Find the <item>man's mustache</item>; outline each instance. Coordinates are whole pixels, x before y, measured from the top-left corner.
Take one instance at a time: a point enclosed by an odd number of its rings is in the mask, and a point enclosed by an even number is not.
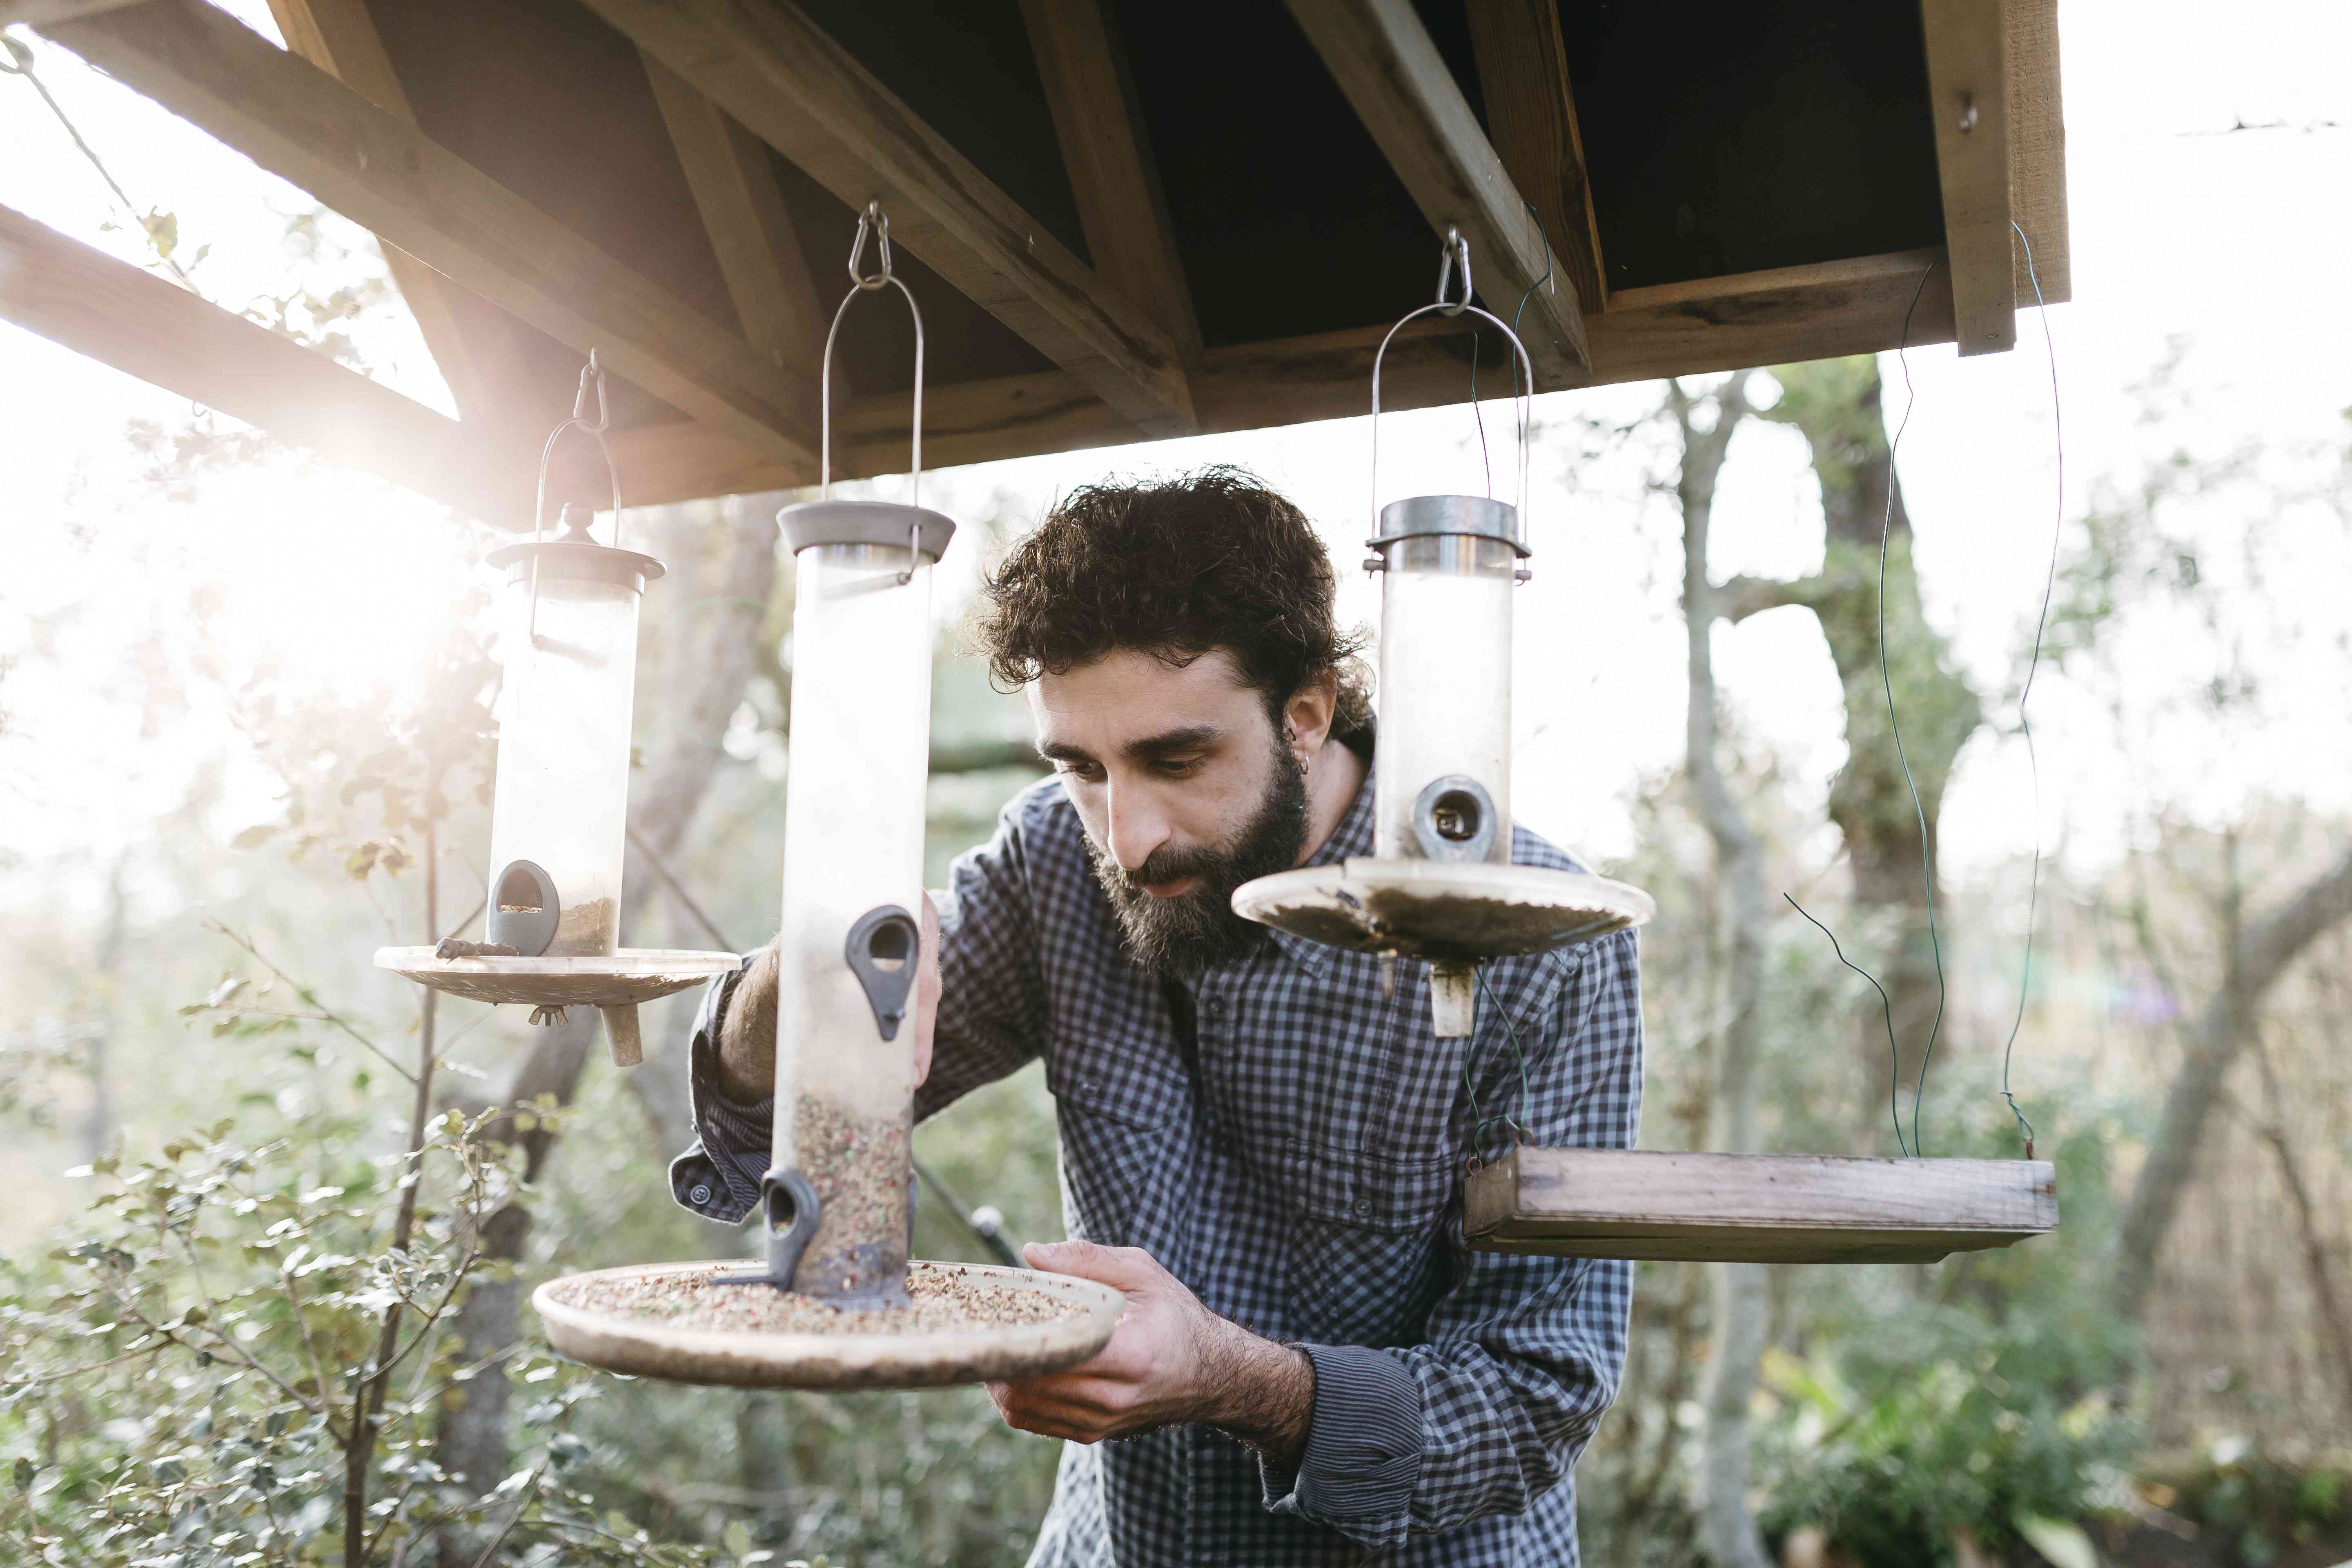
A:
[[[1140,893],[1150,888],[1194,877],[1212,877],[1224,867],[1226,858],[1212,849],[1198,847],[1173,849],[1164,847],[1153,852],[1141,866],[1131,871],[1111,860],[1108,865],[1123,890]]]

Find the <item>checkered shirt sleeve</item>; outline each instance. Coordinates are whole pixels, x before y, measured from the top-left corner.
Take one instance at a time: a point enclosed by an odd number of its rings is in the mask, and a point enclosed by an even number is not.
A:
[[[1016,802],[1005,810],[992,843],[956,860],[947,889],[929,891],[940,918],[941,1006],[935,1033],[933,1073],[917,1091],[914,1114],[919,1121],[976,1089],[1009,1075],[1042,1051],[1047,1006],[1037,961],[1037,941]],[[723,1093],[716,1064],[720,1023],[740,972],[710,982],[694,1027],[689,1052],[689,1093],[698,1136],[693,1145],[671,1163],[673,1197],[683,1206],[719,1223],[738,1223],[755,1208],[771,1147],[773,1099],[737,1101]]]

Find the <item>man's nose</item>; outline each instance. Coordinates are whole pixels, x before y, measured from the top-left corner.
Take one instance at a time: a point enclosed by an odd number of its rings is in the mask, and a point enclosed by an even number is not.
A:
[[[1151,797],[1151,791],[1130,785],[1123,788],[1114,781],[1108,791],[1108,839],[1113,857],[1123,868],[1132,873],[1141,868],[1152,853],[1168,840],[1171,827],[1166,814]]]

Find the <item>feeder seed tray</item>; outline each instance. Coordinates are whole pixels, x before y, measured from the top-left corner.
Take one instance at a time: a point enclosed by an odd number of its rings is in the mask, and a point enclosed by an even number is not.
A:
[[[1095,1355],[1108,1342],[1123,1310],[1124,1294],[1099,1282],[1000,1266],[919,1261],[909,1263],[908,1286],[918,1305],[892,1311],[919,1313],[927,1297],[1028,1296],[1060,1310],[1039,1321],[992,1322],[965,1309],[957,1326],[913,1326],[898,1331],[785,1331],[672,1327],[656,1319],[576,1306],[572,1300],[604,1286],[741,1270],[737,1260],[627,1266],[566,1277],[541,1285],[531,1298],[552,1346],[572,1360],[615,1373],[706,1385],[838,1391],[929,1387],[1020,1378],[1067,1369]],[[719,1286],[730,1291],[772,1289],[764,1284]],[[883,1317],[883,1311],[844,1313],[852,1321]]]
[[[1255,879],[1235,891],[1233,907],[1242,916],[1320,943],[1360,952],[1390,952],[1440,961],[1472,962],[1487,957],[1536,952],[1597,939],[1647,921],[1655,912],[1654,902],[1639,889],[1599,876],[1519,865],[1396,858],[1351,858],[1337,864],[1300,868]]]
[[[597,1007],[604,1016],[616,1064],[634,1067],[643,1057],[635,1007],[742,967],[742,957],[732,952],[684,950],[621,950],[604,956],[436,958],[432,946],[383,947],[375,952],[374,965],[453,995],[490,1004],[525,1004],[538,1008]]]
[[[1465,1184],[1464,1229],[1470,1248],[1507,1253],[1650,1260],[1714,1260],[1780,1263],[1932,1263],[1954,1252],[2003,1247],[2054,1229],[2059,1218],[2053,1166],[2033,1160],[1909,1159],[1799,1154],[1738,1154],[1527,1146],[1471,1174]]]

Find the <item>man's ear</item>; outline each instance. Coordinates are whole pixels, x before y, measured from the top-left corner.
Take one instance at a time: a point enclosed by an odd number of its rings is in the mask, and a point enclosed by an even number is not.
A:
[[[1289,699],[1284,709],[1285,742],[1303,765],[1318,752],[1328,737],[1336,713],[1338,700],[1338,673],[1327,670],[1305,682]]]

